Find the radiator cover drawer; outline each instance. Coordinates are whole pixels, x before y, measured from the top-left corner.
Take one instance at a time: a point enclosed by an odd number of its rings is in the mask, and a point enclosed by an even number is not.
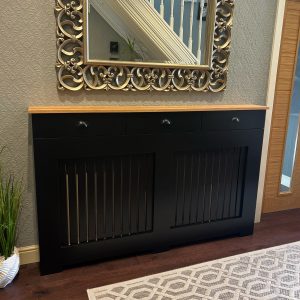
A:
[[[48,115],[33,115],[33,134],[35,138],[39,138],[82,137],[103,136],[120,135],[125,133],[125,127],[124,120],[118,115],[109,115],[105,114],[101,115],[97,114],[52,114]]]
[[[132,114],[126,117],[127,130],[127,134],[154,134],[161,133],[159,134],[169,133],[200,132],[202,129],[202,120],[203,112],[188,112],[186,113],[159,113],[153,114],[149,113],[141,114]]]
[[[264,127],[265,115],[265,111],[250,111],[252,112],[244,111],[228,111],[224,112],[208,112],[204,113],[203,120],[203,130],[235,130],[256,129],[263,129]]]

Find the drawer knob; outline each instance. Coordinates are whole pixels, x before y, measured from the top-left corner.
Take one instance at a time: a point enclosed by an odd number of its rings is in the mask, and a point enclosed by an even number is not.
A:
[[[239,121],[241,120],[237,117],[233,117],[232,120],[232,122],[237,123],[241,122]]]
[[[161,125],[165,127],[169,127],[173,124],[172,123],[169,119],[165,119],[161,120]]]
[[[84,128],[82,129],[87,128],[88,128],[88,123],[84,121],[79,121],[78,123],[78,127],[80,128]]]

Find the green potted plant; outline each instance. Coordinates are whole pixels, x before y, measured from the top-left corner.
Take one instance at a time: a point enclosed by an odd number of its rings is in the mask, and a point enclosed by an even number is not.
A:
[[[0,288],[3,288],[13,281],[19,270],[20,260],[18,251],[16,247],[17,227],[17,223],[19,214],[22,195],[22,182],[15,179],[14,175],[11,174],[6,177],[0,165]]]

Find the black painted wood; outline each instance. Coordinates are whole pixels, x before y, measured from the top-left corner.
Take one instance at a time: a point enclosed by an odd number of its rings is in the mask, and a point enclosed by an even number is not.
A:
[[[265,112],[261,111],[226,112],[106,114],[33,115],[33,128],[37,200],[41,259],[40,268],[42,274],[52,273],[74,264],[126,255],[146,251],[157,251],[176,245],[235,234],[240,235],[251,234],[253,227]]]

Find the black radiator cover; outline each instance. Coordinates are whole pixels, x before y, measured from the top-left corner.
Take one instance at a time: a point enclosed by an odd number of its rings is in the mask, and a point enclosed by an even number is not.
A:
[[[251,234],[253,230],[265,112],[261,111],[226,111],[218,112],[148,113],[112,114],[37,114],[32,116],[34,145],[35,169],[40,251],[40,266],[41,274],[53,273],[75,264],[133,254],[148,251],[157,251],[177,245],[226,236]]]

